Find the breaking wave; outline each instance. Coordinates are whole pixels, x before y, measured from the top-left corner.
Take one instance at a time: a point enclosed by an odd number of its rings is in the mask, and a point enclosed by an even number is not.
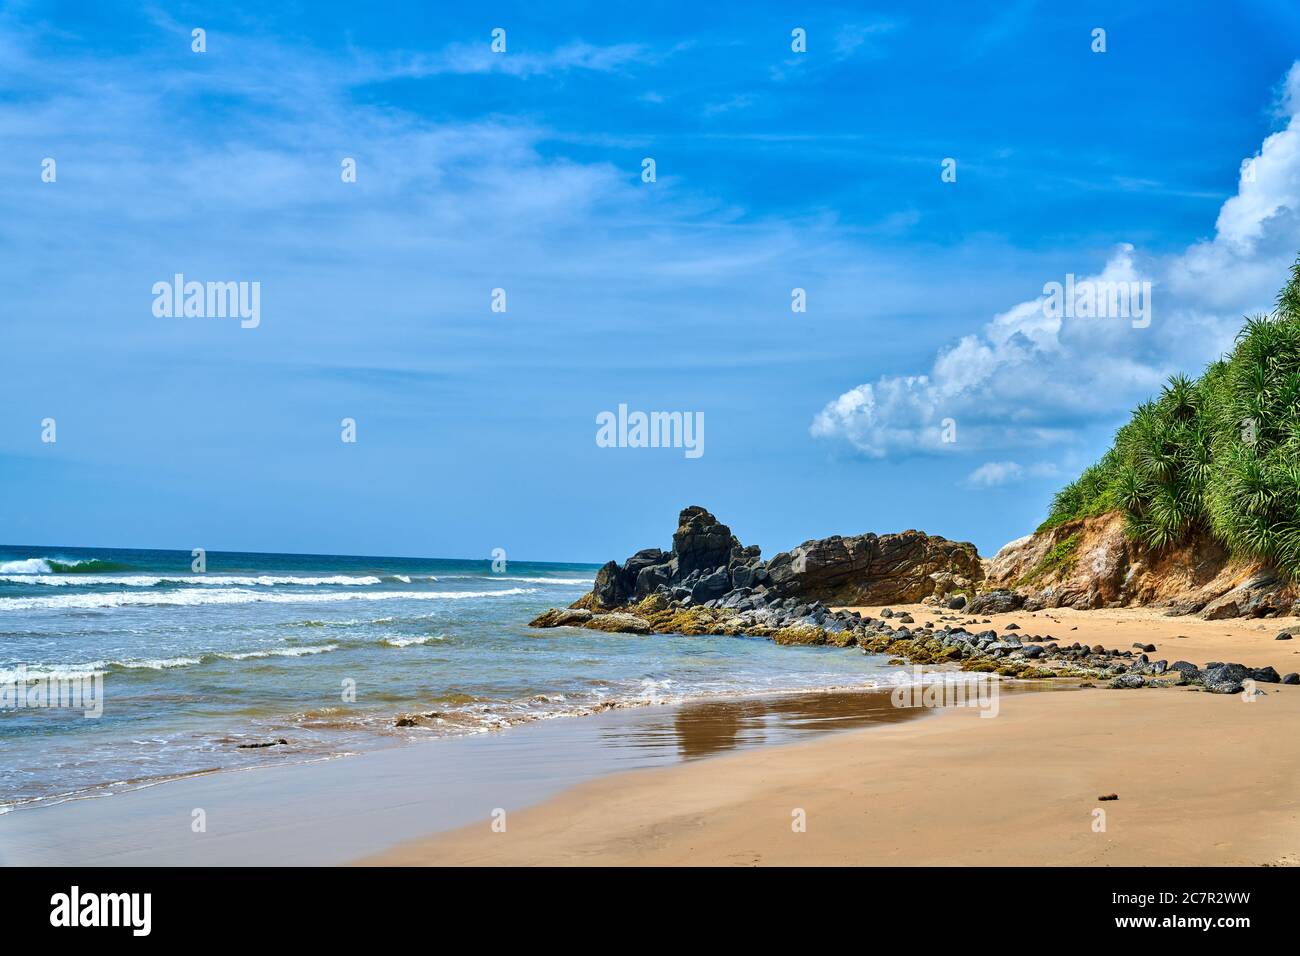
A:
[[[381,579],[373,576],[354,576],[340,575],[316,577],[269,575],[248,576],[195,574],[191,576],[137,575],[113,576],[21,573],[0,574],[0,582],[55,586],[115,585],[125,587],[152,587],[164,584],[178,584],[210,586],[369,586],[381,583]]]
[[[185,606],[260,603],[330,603],[353,600],[375,601],[386,600],[457,600],[490,598],[535,593],[536,588],[514,588],[497,591],[409,591],[268,593],[236,588],[184,588],[170,592],[148,593],[116,592],[29,597],[0,598],[0,610],[71,609],[88,609],[138,605],[162,605]]]

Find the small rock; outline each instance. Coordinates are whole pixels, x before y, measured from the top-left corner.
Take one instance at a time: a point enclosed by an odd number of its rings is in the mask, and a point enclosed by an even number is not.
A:
[[[1124,674],[1111,680],[1109,686],[1113,689],[1133,689],[1147,686],[1147,680],[1143,677],[1137,674]]]
[[[1110,793],[1112,794],[1099,795],[1097,799],[1100,801],[1114,801],[1119,799],[1118,794],[1114,793]]]

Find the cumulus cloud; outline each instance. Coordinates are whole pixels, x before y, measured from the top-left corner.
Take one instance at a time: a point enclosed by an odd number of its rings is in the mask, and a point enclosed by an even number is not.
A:
[[[1099,271],[1077,276],[1044,276],[1042,294],[1014,305],[936,355],[928,372],[881,377],[857,386],[826,403],[809,428],[815,437],[844,440],[872,458],[895,454],[1041,448],[1071,441],[1082,425],[1112,420],[1152,393],[1175,371],[1195,372],[1229,347],[1244,314],[1268,309],[1300,245],[1300,66],[1297,62],[1288,73],[1278,100],[1286,126],[1265,139],[1258,153],[1243,162],[1236,194],[1222,204],[1213,236],[1173,255],[1149,255],[1128,244],[1119,244]],[[1114,315],[1114,307],[1063,314],[1050,284],[1072,282],[1079,288],[1140,290],[1150,283],[1149,321]],[[944,420],[954,423],[956,441],[941,440]],[[973,482],[1011,474],[1009,469],[991,469]]]

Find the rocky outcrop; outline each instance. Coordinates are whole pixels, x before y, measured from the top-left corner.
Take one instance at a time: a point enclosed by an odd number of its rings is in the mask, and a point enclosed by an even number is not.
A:
[[[896,534],[867,534],[851,537],[832,536],[824,539],[807,541],[791,551],[775,555],[767,565],[768,586],[777,594],[825,601],[829,603],[860,606],[918,602],[933,595],[941,597],[953,590],[969,590],[984,577],[981,561],[974,545],[910,530]]]
[[[1300,674],[1279,675],[1271,668],[1249,668],[1239,664],[1210,663],[1203,669],[1185,661],[1150,660],[1145,652],[1057,642],[1051,635],[1021,635],[1008,629],[971,632],[951,615],[942,624],[912,626],[912,618],[884,609],[878,619],[847,609],[834,610],[821,604],[751,594],[734,600],[729,596],[722,606],[681,606],[659,592],[619,611],[573,614],[573,609],[548,611],[530,623],[535,627],[576,626],[622,633],[766,637],[781,645],[830,645],[893,657],[893,663],[944,664],[966,671],[1023,679],[1082,678],[1107,681],[1112,689],[1192,685],[1213,693],[1256,692],[1253,683],[1300,683]]]
[[[1194,535],[1185,543],[1155,552],[1126,534],[1123,515],[1109,514],[1063,524],[1008,543],[985,566],[985,585],[989,592],[976,597],[968,610],[975,614],[1018,609],[1006,603],[1017,601],[1027,610],[1064,606],[1080,609],[1132,606],[1163,607],[1176,614],[1198,613],[1210,619],[1300,614],[1300,590],[1261,562],[1235,559],[1208,535]]]
[[[611,560],[598,571],[589,604],[595,609],[613,609],[656,593],[669,593],[685,603],[703,603],[723,596],[737,586],[751,586],[757,582],[761,564],[759,547],[744,547],[728,528],[702,507],[692,506],[680,512],[678,526],[672,537],[672,551],[666,552],[653,548],[640,550],[620,565]]]
[[[1084,677],[1103,680],[1116,689],[1193,684],[1215,693],[1238,693],[1257,683],[1298,683],[1300,674],[1279,675],[1271,668],[1253,669],[1237,664],[1210,664],[1203,670],[1185,661],[1148,660],[1149,644],[1122,651],[1021,634],[1016,623],[972,634],[957,616],[940,611],[940,624],[916,625],[911,615],[883,608],[876,619],[844,606],[927,600],[971,613],[997,613],[1030,607],[1044,595],[1111,594],[1091,577],[1075,578],[1080,559],[1105,572],[1106,587],[1114,587],[1113,574],[1132,574],[1134,563],[1104,529],[1077,554],[1083,534],[1066,530],[1063,538],[1031,536],[1002,551],[990,565],[993,586],[967,600],[965,592],[984,578],[975,547],[911,531],[896,535],[840,537],[811,541],[763,563],[758,547],[744,547],[728,528],[702,507],[682,510],[671,552],[645,548],[620,564],[611,561],[601,568],[592,591],[569,608],[549,609],[529,623],[535,627],[576,627],[622,634],[738,635],[768,638],[782,645],[832,645],[894,656],[896,662],[955,665],[963,670],[1019,678]],[[1227,592],[1253,607],[1262,606],[1266,580],[1251,576]],[[1118,593],[1149,594],[1138,586],[1125,582]]]
[[[778,597],[850,605],[909,603],[950,593],[972,591],[983,576],[983,567],[974,546],[910,530],[898,534],[841,536],[809,541],[764,563],[758,546],[743,546],[730,528],[700,506],[683,509],[668,553],[656,548],[642,549],[621,564],[611,560],[598,571],[592,593],[585,605],[594,610],[612,610],[661,592],[687,607],[721,600],[738,589]]]

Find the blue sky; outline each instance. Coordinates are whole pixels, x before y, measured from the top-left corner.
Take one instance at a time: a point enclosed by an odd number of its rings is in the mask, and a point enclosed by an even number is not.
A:
[[[656,6],[383,4],[169,5],[11,3],[0,6],[0,386],[0,542],[460,556],[601,561],[668,540],[679,507],[702,503],[769,554],[815,536],[915,528],[977,543],[984,554],[1035,527],[1057,488],[1102,452],[1128,410],[1175,370],[1195,371],[1229,345],[1243,314],[1267,309],[1300,245],[1300,8],[1288,3],[1009,4],[994,12],[963,4]],[[1042,287],[1069,274],[1152,281],[1153,323],[1143,330],[1119,321],[1043,325]],[[153,316],[151,286],[180,272],[191,279],[261,283],[261,323]],[[618,407],[705,413],[705,451],[597,447],[595,416]],[[933,440],[942,418],[958,423],[955,443]],[[793,287],[807,289],[808,312],[790,312]],[[491,289],[506,289],[508,312],[490,311]],[[340,441],[342,418],[357,420],[357,442]],[[807,53],[790,51],[793,28],[807,30]],[[342,158],[357,160],[357,182],[341,182]],[[57,443],[41,442],[42,419],[57,420]],[[642,158],[655,158],[657,182],[641,182]],[[506,53],[488,49],[495,27],[506,29]],[[943,159],[957,159],[957,182],[941,181]],[[207,52],[191,51],[193,28],[206,29]],[[1106,29],[1106,53],[1090,50],[1095,27]],[[43,159],[56,159],[56,182],[41,181]]]

